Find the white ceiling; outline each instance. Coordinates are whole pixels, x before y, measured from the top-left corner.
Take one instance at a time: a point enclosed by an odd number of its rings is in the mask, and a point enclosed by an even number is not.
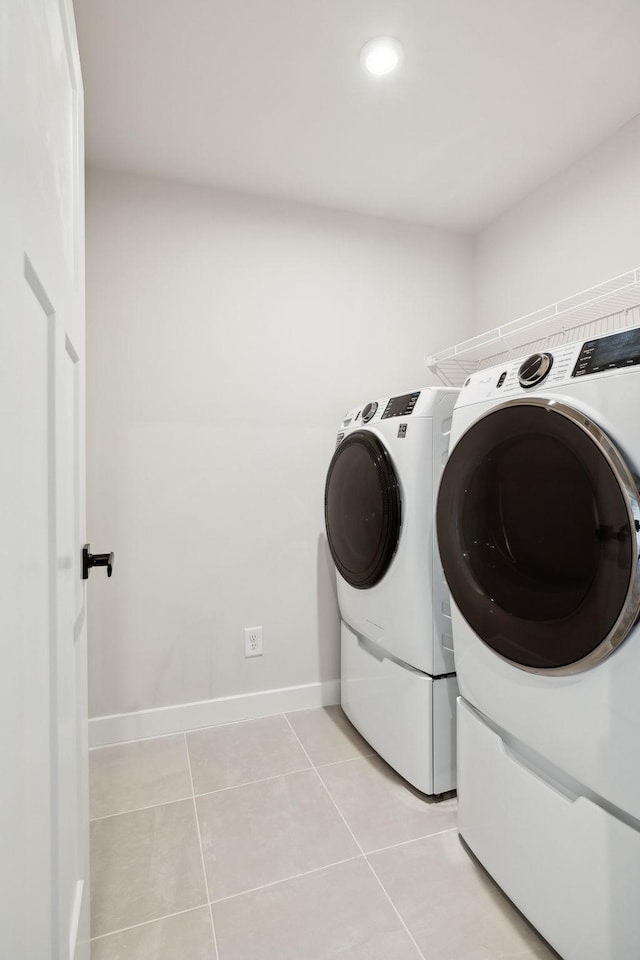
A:
[[[606,138],[640,111],[640,0],[75,0],[86,101],[87,156],[89,164],[430,224],[475,230]],[[361,45],[375,34],[399,37],[406,50],[399,74],[383,79],[366,76],[357,62]]]

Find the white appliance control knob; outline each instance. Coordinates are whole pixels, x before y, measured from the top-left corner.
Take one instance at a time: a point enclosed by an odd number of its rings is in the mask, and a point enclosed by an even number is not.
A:
[[[549,353],[537,353],[530,356],[523,362],[518,370],[518,380],[520,385],[525,389],[535,386],[544,380],[548,374],[553,364],[553,356]]]
[[[376,401],[369,403],[363,408],[362,415],[362,422],[367,422],[372,419],[375,414],[377,410],[378,405]]]

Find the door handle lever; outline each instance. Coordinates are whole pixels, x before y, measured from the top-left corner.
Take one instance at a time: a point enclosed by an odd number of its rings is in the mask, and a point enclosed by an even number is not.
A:
[[[88,579],[89,573],[92,567],[99,566],[106,566],[107,570],[107,576],[111,577],[112,575],[115,557],[114,552],[102,554],[90,554],[90,544],[85,544],[82,551],[82,577],[84,580]]]

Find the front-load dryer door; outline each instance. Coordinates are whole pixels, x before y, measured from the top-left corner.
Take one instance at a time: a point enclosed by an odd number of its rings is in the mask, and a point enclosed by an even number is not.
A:
[[[475,422],[452,449],[440,484],[437,508],[437,534],[444,571],[455,603],[476,634],[499,655],[519,667],[536,673],[570,674],[594,665],[615,649],[638,618],[640,603],[638,564],[640,513],[636,483],[621,453],[598,426],[577,411],[555,400],[530,398],[504,403]]]
[[[339,444],[329,466],[325,489],[325,519],[328,541],[332,556],[339,573],[350,585],[359,589],[371,588],[382,579],[390,566],[399,541],[401,521],[401,505],[399,484],[390,456],[381,441],[371,431],[355,431]]]

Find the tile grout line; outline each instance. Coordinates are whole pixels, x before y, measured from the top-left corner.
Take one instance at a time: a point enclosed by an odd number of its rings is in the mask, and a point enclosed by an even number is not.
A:
[[[307,772],[314,767],[311,766],[288,771],[267,777],[260,778],[255,780],[246,781],[217,789],[196,794],[194,789],[194,796],[199,797],[203,797],[257,784],[271,781],[282,777],[291,776],[301,773]]]
[[[125,810],[114,813],[91,818],[89,822],[94,822],[128,814],[135,813],[174,803],[184,802],[192,799],[195,797],[202,797],[220,793],[265,782],[306,772],[315,768],[310,766],[251,781],[247,781],[210,791],[206,791],[196,794],[192,782],[192,792],[189,796],[175,798],[170,800],[135,808]]]
[[[138,737],[130,739],[120,740],[102,744],[97,744],[88,748],[88,753],[119,747],[123,747],[128,745],[163,739],[178,738],[183,736],[185,731],[180,730],[167,733],[151,735],[147,737]],[[96,718],[89,718],[90,720]]]
[[[221,903],[259,891],[264,890],[294,880],[302,878],[345,863],[352,862],[361,858],[361,853],[357,855],[333,862],[296,874],[280,878],[280,879],[263,884],[253,888],[249,888],[211,901],[212,904],[216,904]]]
[[[366,854],[346,820],[323,780],[317,768],[313,767],[314,770],[328,797],[348,830],[361,854],[383,893],[417,951],[418,957],[422,960],[426,960],[416,941],[394,903],[368,859]],[[290,727],[300,746],[310,761],[311,759],[288,719],[284,714],[286,720]]]
[[[314,768],[318,769],[330,766],[334,766],[349,763],[359,760],[378,757],[380,756],[374,752],[370,753],[362,754],[352,757],[348,757],[341,760],[331,761],[330,762],[314,764]]]
[[[408,927],[390,896],[368,858],[367,854],[364,854],[365,861],[383,893],[405,929],[413,944],[417,952],[418,956],[421,960],[425,960],[425,957]]]
[[[260,715],[219,722],[204,726],[190,727],[180,730],[129,739],[117,740],[109,743],[97,744],[88,748],[89,753],[96,751],[130,744],[175,737],[181,737],[186,734],[203,732],[214,729],[264,720],[286,715],[282,713]],[[304,708],[298,711],[288,711],[292,713],[304,712],[308,709],[321,709],[319,708]],[[98,717],[89,720],[99,720],[104,718]]]
[[[191,734],[201,733],[230,726],[272,719],[276,717],[286,717],[288,722],[288,713],[277,713],[263,716],[258,716],[222,722],[201,727],[191,727],[181,730],[141,737],[114,741],[109,743],[97,744],[88,748],[89,753],[120,747],[125,747],[131,744],[143,743],[158,740],[176,738]],[[309,709],[323,709],[321,708],[306,708],[299,711],[288,711],[294,713],[305,712]],[[360,756],[377,756],[376,751],[371,752]],[[346,761],[332,761],[337,763]],[[359,757],[346,759],[359,759]]]
[[[194,783],[193,778],[186,731],[183,735],[187,757],[189,773],[192,790],[192,799],[194,810],[203,871],[206,895],[210,919],[215,955],[216,960],[220,960],[214,923],[213,918],[212,906],[210,898],[203,847],[198,815]]]
[[[125,746],[129,744],[138,743],[174,737],[181,737],[189,733],[196,733],[229,726],[236,724],[247,723],[259,720],[268,719],[281,714],[270,714],[263,717],[259,716],[227,721],[195,727],[190,727],[183,730],[171,731],[165,733],[155,734],[144,737],[139,737],[114,741],[109,743],[99,744],[89,747],[89,753],[100,750],[114,747]],[[89,718],[92,719],[103,719],[101,718]]]
[[[139,812],[152,809],[156,807],[169,805],[175,803],[185,802],[193,799],[193,794],[187,796],[175,798],[170,800],[135,808],[120,811],[113,813],[91,818],[89,821],[91,823]]]
[[[417,837],[411,839],[388,845],[383,847],[368,851],[365,856],[369,856],[375,854],[388,851],[402,846],[430,839],[451,832],[458,832],[458,827],[456,826]]]
[[[179,911],[148,920],[122,928],[107,932],[90,938],[91,942],[139,928],[140,927],[146,926],[192,912],[207,908],[207,902],[202,904]]]

